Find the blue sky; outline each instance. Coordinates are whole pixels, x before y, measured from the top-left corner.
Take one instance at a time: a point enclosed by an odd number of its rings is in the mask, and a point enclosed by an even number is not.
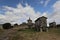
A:
[[[0,0],[0,23],[11,22],[11,23],[22,23],[22,22],[26,22],[29,17],[34,21],[36,20],[36,18],[40,17],[40,16],[47,16],[48,18],[49,22],[50,20],[53,20],[53,21],[56,20],[56,22],[58,23],[56,18],[57,16],[56,16],[56,13],[54,13],[55,12],[55,10],[58,10],[59,11],[60,9],[59,8],[60,8],[60,1],[59,0]],[[57,12],[57,15],[59,12]],[[52,19],[55,18],[54,20]],[[57,4],[59,4],[58,6]],[[56,17],[54,17],[55,15]],[[51,16],[54,15],[54,16]],[[59,14],[60,15],[60,14]],[[51,18],[52,17],[52,18]],[[8,19],[7,18],[8,18]],[[59,18],[58,19],[59,19]],[[60,23],[60,22],[59,23]]]
[[[32,7],[36,10],[34,11],[39,11],[43,13],[43,12],[48,11],[49,12],[53,12],[51,11],[52,9],[52,5],[58,0],[49,0],[48,3],[46,1],[48,0],[0,0],[0,7],[3,6],[5,6],[16,7],[17,4],[20,3],[21,3],[24,7],[26,2],[27,3]]]

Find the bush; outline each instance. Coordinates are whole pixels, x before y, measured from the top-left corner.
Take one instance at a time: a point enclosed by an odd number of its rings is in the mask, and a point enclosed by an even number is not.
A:
[[[18,26],[17,22],[15,25],[14,23],[14,26]]]
[[[11,24],[9,23],[4,23],[3,25],[3,29],[8,29],[12,28]]]

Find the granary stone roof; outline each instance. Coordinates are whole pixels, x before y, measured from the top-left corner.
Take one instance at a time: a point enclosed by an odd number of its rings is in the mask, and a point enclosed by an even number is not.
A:
[[[47,20],[47,17],[43,16],[39,18],[46,18]]]
[[[46,18],[47,20],[47,17],[43,16],[38,18],[35,20],[35,22],[42,18]]]
[[[40,17],[36,19],[35,22],[39,20],[40,18]]]

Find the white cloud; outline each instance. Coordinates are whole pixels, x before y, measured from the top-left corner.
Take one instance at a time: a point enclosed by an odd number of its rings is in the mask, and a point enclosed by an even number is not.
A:
[[[47,17],[48,17],[47,12],[45,12],[41,15]]]
[[[55,22],[58,24],[60,24],[60,1],[56,1],[56,2],[53,6],[54,9],[53,14],[50,15],[49,22],[57,21]]]
[[[46,5],[48,4],[50,0],[46,0],[44,6],[48,6]]]
[[[0,13],[1,16],[0,17],[1,21],[0,19],[1,22],[0,23],[2,23],[9,22],[13,24],[16,23],[21,24],[19,23],[26,22],[29,17],[34,21],[35,19],[39,17],[41,13],[39,12],[35,12],[34,8],[29,5],[26,3],[26,7],[24,7],[19,3],[16,8],[5,6],[2,7],[5,9],[2,9],[6,11],[4,15],[3,14],[1,15]]]
[[[45,0],[40,0],[39,3],[40,4],[42,4],[45,8],[47,6],[50,1],[51,0],[47,0],[43,1]]]
[[[49,25],[49,23],[56,21],[57,24],[60,24],[60,0],[56,1],[57,2],[53,5],[54,11],[53,9],[53,13],[49,14],[46,13],[48,12],[45,12],[41,15],[44,16],[48,17],[47,22],[48,27]],[[45,7],[47,5],[50,0],[49,0],[45,3]]]
[[[54,9],[54,13],[50,15],[51,14],[47,14],[47,12],[45,12],[42,14],[39,12],[35,12],[34,8],[29,5],[26,3],[26,7],[24,7],[19,3],[16,8],[5,6],[3,6],[4,10],[6,10],[5,15],[1,14],[0,15],[0,23],[2,23],[9,22],[13,24],[16,23],[21,24],[19,23],[26,22],[29,17],[34,21],[32,22],[36,21],[34,20],[41,16],[45,16],[48,17],[48,23],[51,22],[53,22],[55,20],[57,23],[58,25],[60,22],[59,23],[60,17],[60,1],[58,1],[53,5]],[[46,2],[46,4],[47,4],[47,3]]]
[[[54,6],[55,11],[60,11],[60,1],[58,1],[54,4],[53,8]]]
[[[42,0],[40,0],[40,3],[43,4],[45,2]]]

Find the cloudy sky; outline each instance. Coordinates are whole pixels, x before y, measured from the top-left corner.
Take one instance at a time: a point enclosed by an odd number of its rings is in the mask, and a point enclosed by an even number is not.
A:
[[[33,21],[34,23],[34,19],[35,21],[38,17],[45,16],[49,19],[47,19],[48,21],[48,23],[55,21],[56,21],[57,24],[60,24],[60,0],[0,0],[0,24],[4,23],[9,22],[13,24],[16,23],[21,24],[23,22],[27,22],[27,19],[29,19],[29,16]]]

